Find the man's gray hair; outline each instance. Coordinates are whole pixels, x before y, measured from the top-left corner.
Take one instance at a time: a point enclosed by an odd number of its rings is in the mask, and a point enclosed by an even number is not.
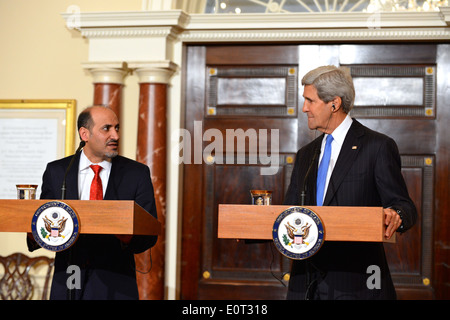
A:
[[[355,91],[352,78],[349,69],[344,67],[336,67],[331,65],[329,66],[322,66],[308,72],[302,79],[302,85],[312,85],[316,88],[319,98],[323,101],[327,103],[331,101],[336,97],[340,97],[342,101],[341,106],[344,112],[348,114],[353,107],[355,96]]]

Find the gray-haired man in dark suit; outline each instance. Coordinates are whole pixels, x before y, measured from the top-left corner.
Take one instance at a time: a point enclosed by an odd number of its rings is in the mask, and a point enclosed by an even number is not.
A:
[[[401,171],[400,157],[396,143],[387,136],[369,129],[348,115],[353,106],[355,93],[352,79],[347,69],[333,66],[324,66],[313,70],[306,74],[302,80],[304,101],[303,112],[308,116],[308,125],[311,130],[318,130],[324,133],[298,151],[294,168],[284,203],[291,205],[301,205],[300,195],[303,189],[307,190],[304,200],[304,205],[345,206],[379,206],[384,208],[386,227],[386,238],[390,238],[396,231],[403,232],[412,227],[417,219],[416,209],[408,193]],[[309,259],[293,262],[287,299],[395,299],[396,295],[382,243],[342,242],[325,242],[321,249]],[[366,281],[371,274],[366,272],[371,265],[380,269],[380,288],[369,288]],[[319,165],[324,157],[327,139],[330,141],[325,173],[320,173]],[[318,181],[318,177],[323,176],[322,187]],[[306,174],[311,164],[311,170],[306,178]]]

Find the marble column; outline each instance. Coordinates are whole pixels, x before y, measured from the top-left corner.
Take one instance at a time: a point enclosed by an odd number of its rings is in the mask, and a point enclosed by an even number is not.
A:
[[[140,68],[136,69],[136,74],[138,75],[140,88],[137,151],[136,160],[149,166],[154,189],[158,218],[162,225],[162,234],[159,236],[157,244],[151,249],[136,256],[137,270],[149,270],[151,260],[152,266],[151,272],[144,274],[138,272],[137,277],[140,299],[145,300],[159,300],[164,299],[165,240],[166,200],[167,124],[167,89],[172,71],[169,69],[151,68]]]
[[[121,109],[122,89],[122,84],[106,83],[94,83],[94,94],[93,105],[106,105],[110,107],[116,113],[120,120]]]
[[[120,121],[121,112],[122,92],[124,78],[128,72],[128,70],[125,64],[110,64],[92,63],[90,64],[85,64],[85,68],[90,72],[93,78],[94,89],[93,104],[96,105],[105,105],[110,107],[116,114]]]

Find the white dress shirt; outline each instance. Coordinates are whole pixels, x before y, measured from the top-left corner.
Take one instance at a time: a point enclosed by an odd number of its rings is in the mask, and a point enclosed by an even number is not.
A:
[[[351,117],[347,115],[344,120],[331,134],[333,136],[333,140],[331,144],[331,149],[332,147],[329,165],[328,169],[327,174],[324,192],[324,199],[327,192],[328,184],[333,170],[337,160],[344,141],[347,133],[351,126],[353,121]],[[319,159],[319,165],[322,158],[325,146],[326,140],[328,134],[325,134],[321,147],[321,151]]]
[[[83,150],[80,156],[79,168],[78,177],[78,191],[80,200],[89,200],[90,196],[90,189],[92,181],[94,177],[94,171],[90,167],[91,164],[99,165],[103,168],[100,172],[100,177],[102,181],[103,195],[104,197],[112,166],[111,162],[105,161],[100,162],[102,163],[92,163],[85,155]]]

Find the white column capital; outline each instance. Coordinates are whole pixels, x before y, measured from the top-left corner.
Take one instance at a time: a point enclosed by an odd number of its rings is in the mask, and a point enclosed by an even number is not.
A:
[[[139,83],[161,83],[168,84],[172,76],[178,69],[177,65],[170,61],[161,61],[157,62],[130,62],[127,67],[137,74]]]
[[[130,71],[126,63],[121,62],[119,63],[90,62],[82,64],[83,68],[91,74],[93,78],[93,83],[107,83],[124,84],[124,78]]]

